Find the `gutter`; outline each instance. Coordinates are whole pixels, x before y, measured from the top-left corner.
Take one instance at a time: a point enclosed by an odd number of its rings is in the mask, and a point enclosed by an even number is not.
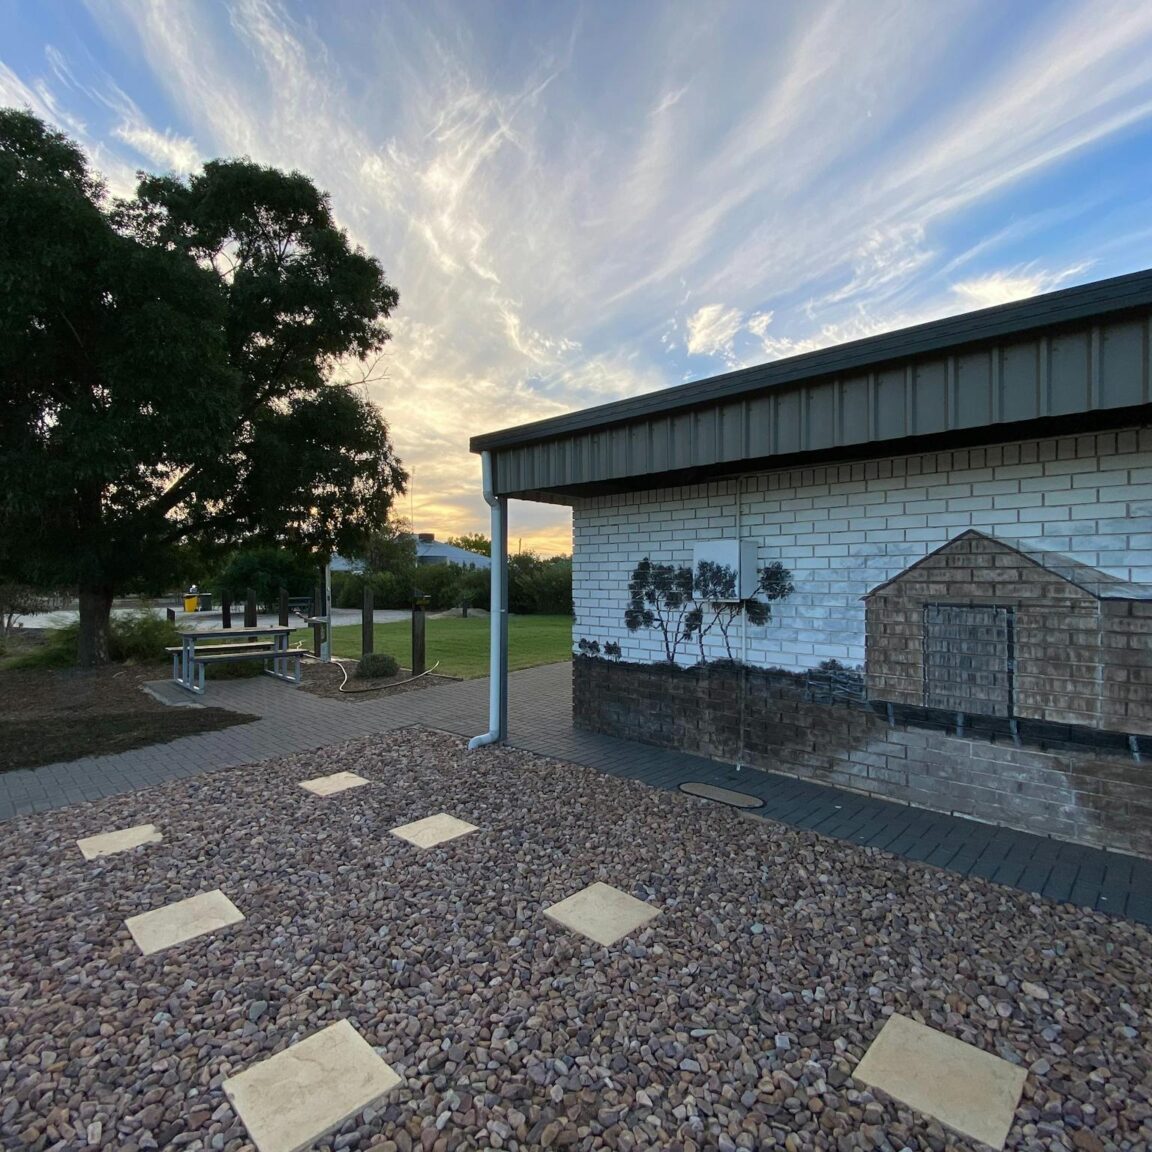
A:
[[[507,687],[508,597],[507,498],[495,495],[492,452],[483,451],[482,459],[483,495],[491,510],[490,623],[490,664],[489,731],[470,739],[468,746],[470,750],[491,744],[502,743],[507,737]]]

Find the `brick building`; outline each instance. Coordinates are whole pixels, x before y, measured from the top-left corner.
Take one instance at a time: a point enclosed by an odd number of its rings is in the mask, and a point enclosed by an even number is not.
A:
[[[574,513],[575,641],[596,654],[574,660],[575,722],[585,727],[1102,846],[1152,854],[1152,414],[1149,372],[1152,273],[1140,273],[977,312],[474,439],[496,506],[510,496],[570,504]],[[730,566],[700,566],[729,545]]]

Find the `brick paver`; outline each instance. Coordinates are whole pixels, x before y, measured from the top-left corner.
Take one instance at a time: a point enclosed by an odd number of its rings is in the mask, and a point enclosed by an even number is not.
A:
[[[566,663],[511,673],[509,711],[511,745],[668,790],[694,780],[757,795],[765,805],[746,816],[770,819],[1049,897],[1152,924],[1152,861],[993,826],[791,778],[574,729],[571,718],[571,667]],[[370,701],[348,702],[317,697],[262,678],[211,683],[203,702],[261,716],[257,722],[118,754],[0,774],[0,820],[127,792],[195,774],[329,745],[347,739],[417,724],[469,737],[487,729],[488,680],[465,681]]]

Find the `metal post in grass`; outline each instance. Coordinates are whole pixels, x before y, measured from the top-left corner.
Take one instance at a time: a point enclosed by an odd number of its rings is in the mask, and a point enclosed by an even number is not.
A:
[[[249,588],[246,591],[246,596],[244,612],[244,628],[256,628],[258,622],[257,595],[255,589]]]
[[[313,606],[313,654],[318,659],[322,659],[323,635],[323,625],[318,619],[324,615],[323,589],[322,585],[317,584],[314,589]]]
[[[287,627],[289,624],[289,597],[287,589],[282,586],[279,590],[279,613],[278,622],[281,627]]]
[[[361,655],[371,654],[374,650],[374,601],[373,590],[370,584],[366,580],[363,590]]]
[[[426,619],[425,606],[427,602],[427,597],[418,597],[414,599],[412,613],[412,676],[422,675],[426,669]]]
[[[227,590],[221,589],[221,603],[222,625],[223,629],[230,629],[232,626],[232,604],[231,593]]]

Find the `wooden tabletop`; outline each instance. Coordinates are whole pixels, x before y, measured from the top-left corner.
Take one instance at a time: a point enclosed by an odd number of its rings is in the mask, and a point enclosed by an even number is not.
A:
[[[261,626],[250,628],[241,627],[226,629],[198,630],[180,631],[179,635],[183,638],[223,638],[240,636],[289,634],[293,629],[289,626],[277,626]]]

